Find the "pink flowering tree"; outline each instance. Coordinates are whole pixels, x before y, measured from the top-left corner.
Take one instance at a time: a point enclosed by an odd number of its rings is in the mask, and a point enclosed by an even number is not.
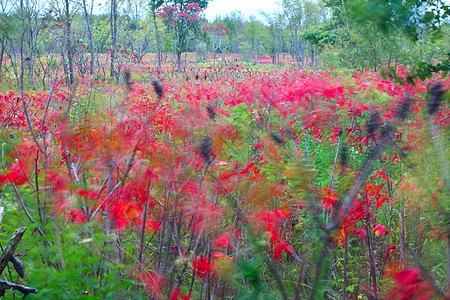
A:
[[[173,4],[162,8],[157,11],[158,15],[161,17],[173,36],[173,48],[177,59],[178,71],[181,72],[181,55],[183,52],[188,50],[189,36],[190,31],[193,31],[199,28],[203,19],[200,15],[203,9],[197,2],[190,3],[178,2],[174,2]]]
[[[223,41],[223,37],[227,36],[230,34],[230,30],[225,26],[218,24],[212,24],[210,25],[206,25],[202,28],[204,32],[208,33],[210,37],[212,42],[212,46],[214,61],[214,65],[215,67],[216,56],[217,50],[220,50],[223,54],[226,49],[226,44],[224,47]]]

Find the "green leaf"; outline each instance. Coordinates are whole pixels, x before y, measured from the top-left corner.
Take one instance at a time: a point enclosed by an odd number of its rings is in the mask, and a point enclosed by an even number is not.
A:
[[[354,292],[355,286],[357,285],[349,285],[351,286],[347,286],[346,291],[347,292]]]

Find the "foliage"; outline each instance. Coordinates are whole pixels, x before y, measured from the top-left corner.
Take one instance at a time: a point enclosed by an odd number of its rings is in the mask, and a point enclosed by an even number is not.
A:
[[[390,68],[386,73],[385,71],[385,75],[397,81],[402,84],[409,83],[407,84],[415,85],[415,79],[418,79],[422,81],[428,78],[432,78],[434,74],[438,73],[442,73],[442,77],[447,77],[450,70],[450,52],[449,52],[446,59],[443,60],[434,65],[430,63],[422,62],[417,63],[417,65],[412,67],[409,73],[404,76],[398,76],[395,68]]]
[[[188,74],[191,79],[170,76],[170,65],[166,65],[162,72],[152,71],[161,80],[150,83],[143,75],[150,70],[144,60],[140,65],[131,62],[127,66],[131,73],[120,88],[111,84],[78,81],[81,89],[70,90],[58,79],[52,92],[26,92],[27,114],[20,105],[21,97],[11,90],[1,97],[4,150],[4,170],[0,178],[3,188],[3,201],[8,218],[2,225],[2,238],[25,222],[34,229],[24,239],[18,254],[26,266],[25,283],[38,289],[37,297],[94,298],[202,298],[209,296],[277,298],[297,296],[322,298],[325,294],[368,297],[395,295],[400,299],[414,287],[420,296],[429,299],[444,285],[446,273],[440,253],[444,253],[447,209],[445,179],[439,167],[446,156],[445,131],[450,113],[445,98],[438,101],[449,81],[432,88],[432,115],[428,116],[429,106],[427,92],[437,77],[411,85],[401,85],[372,73],[336,74],[332,72],[297,70],[290,68],[248,69],[241,65],[218,66],[214,74],[208,68]],[[427,178],[436,178],[430,186]]]
[[[118,11],[117,18],[89,13],[85,2],[59,1],[46,4],[32,0],[12,4],[10,12],[3,12],[1,22],[19,19],[20,26],[7,28],[1,23],[0,80],[1,203],[5,210],[0,235],[3,244],[19,225],[29,228],[15,254],[25,265],[24,279],[15,278],[14,272],[4,271],[6,279],[38,288],[39,293],[28,297],[40,298],[195,299],[225,298],[364,299],[448,298],[449,220],[449,151],[448,40],[437,35],[448,36],[448,25],[436,22],[447,16],[444,5],[438,19],[434,11],[421,9],[442,4],[420,1],[326,1],[334,16],[328,14],[322,1],[284,0],[279,12],[262,14],[263,20],[235,12],[209,23],[203,20],[201,12],[209,2],[178,1],[122,2],[107,8]],[[408,30],[417,33],[418,41],[411,41]],[[212,44],[213,56],[205,54],[208,43]],[[369,15],[370,2],[380,8]],[[216,50],[223,58],[216,64]],[[5,297],[16,297],[8,289]],[[177,63],[180,72],[173,72]]]

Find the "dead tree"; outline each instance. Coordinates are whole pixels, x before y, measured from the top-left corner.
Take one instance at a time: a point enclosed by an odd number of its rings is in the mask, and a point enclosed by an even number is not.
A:
[[[12,263],[14,268],[20,277],[23,278],[25,271],[25,266],[18,258],[13,255],[22,238],[27,228],[25,227],[21,227],[13,233],[11,238],[0,256],[0,276],[10,261]],[[31,293],[35,294],[38,293],[37,289],[14,283],[7,281],[0,280],[0,297],[4,296],[6,290],[16,290],[22,293],[25,297]],[[0,206],[0,229],[4,212],[4,208]]]

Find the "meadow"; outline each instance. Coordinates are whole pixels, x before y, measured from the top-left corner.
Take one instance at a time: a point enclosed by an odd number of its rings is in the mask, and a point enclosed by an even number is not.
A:
[[[330,68],[324,69],[294,67],[287,56],[282,66],[273,66],[269,57],[250,63],[242,62],[238,56],[225,56],[212,66],[211,62],[195,63],[192,55],[184,73],[175,72],[168,59],[158,71],[153,55],[138,62],[131,59],[118,67],[119,77],[109,78],[106,56],[93,76],[77,76],[74,84],[68,84],[60,64],[47,56],[42,71],[17,89],[20,80],[11,65],[1,81],[0,110],[2,152],[0,182],[4,210],[0,238],[3,247],[16,229],[23,226],[27,229],[15,253],[26,269],[21,277],[10,263],[4,273],[6,280],[38,289],[27,299],[448,299],[450,271],[449,122],[449,78],[438,73],[425,79],[397,80],[408,77],[408,69],[395,65],[397,79],[372,71],[356,72]],[[10,300],[21,296],[20,292],[1,289]]]

